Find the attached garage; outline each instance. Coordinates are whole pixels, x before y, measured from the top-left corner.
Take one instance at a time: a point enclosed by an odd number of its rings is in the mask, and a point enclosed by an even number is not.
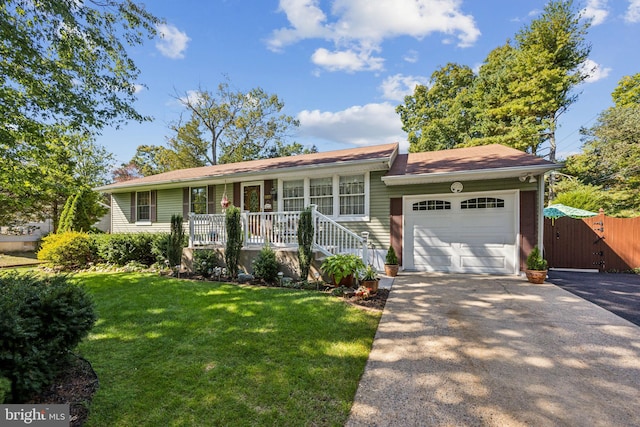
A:
[[[517,201],[518,193],[513,191],[497,193],[449,194],[404,197],[403,256],[405,270],[469,273],[514,274],[519,270],[518,249],[518,220]]]

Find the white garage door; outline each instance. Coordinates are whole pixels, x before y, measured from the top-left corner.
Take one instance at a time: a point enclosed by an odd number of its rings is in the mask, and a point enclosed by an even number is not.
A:
[[[403,258],[404,268],[409,270],[472,273],[516,274],[517,213],[515,193],[476,195],[448,195],[413,197],[405,197],[404,210],[404,251]]]

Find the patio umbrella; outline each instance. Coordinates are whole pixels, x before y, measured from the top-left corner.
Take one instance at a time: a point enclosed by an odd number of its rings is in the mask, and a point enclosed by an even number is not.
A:
[[[593,212],[568,206],[561,204],[554,204],[544,208],[543,213],[545,217],[555,219],[566,216],[573,218],[581,218],[590,217],[598,215],[598,213]]]

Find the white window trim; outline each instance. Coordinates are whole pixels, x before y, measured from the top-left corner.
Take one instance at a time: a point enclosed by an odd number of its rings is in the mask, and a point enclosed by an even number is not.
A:
[[[314,177],[314,178],[331,177],[333,188],[333,215],[329,215],[328,217],[340,222],[357,222],[370,220],[370,172],[368,171],[361,173],[364,177],[365,190],[364,197],[364,215],[339,215],[340,200],[339,187],[340,176],[345,176],[360,175],[360,173],[346,172],[345,173]],[[283,211],[283,203],[281,195],[283,194],[283,181],[290,181],[303,179],[304,183],[304,207],[309,206],[311,202],[310,191],[310,177],[291,176],[284,179],[277,179],[277,189],[278,199],[277,201],[278,211]]]
[[[135,225],[139,225],[144,226],[152,225],[151,216],[151,190],[147,190],[145,191],[136,191],[135,196],[135,206],[136,218]],[[149,219],[145,219],[139,220],[138,217],[138,194],[140,193],[148,193],[149,197]]]

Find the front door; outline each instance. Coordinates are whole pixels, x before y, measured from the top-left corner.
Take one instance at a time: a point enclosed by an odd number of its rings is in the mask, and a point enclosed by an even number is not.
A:
[[[244,186],[244,196],[243,207],[245,211],[254,212],[261,212],[261,185],[253,185],[249,186]]]

